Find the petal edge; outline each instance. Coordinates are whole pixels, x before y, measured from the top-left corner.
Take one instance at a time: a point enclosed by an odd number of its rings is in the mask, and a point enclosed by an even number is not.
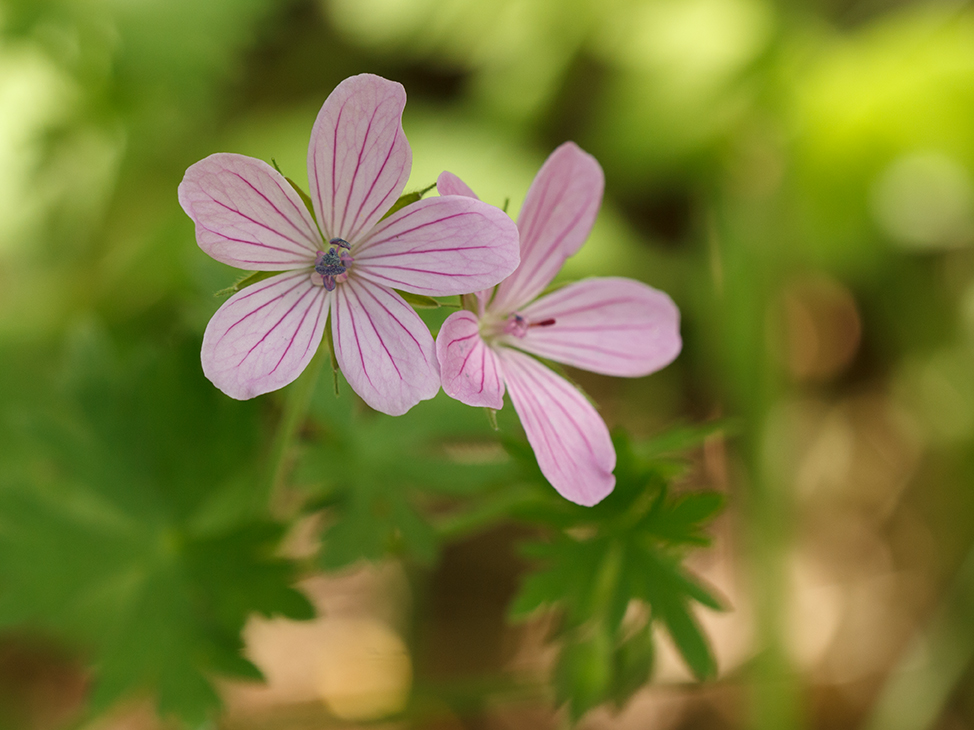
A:
[[[436,347],[443,389],[447,395],[467,405],[487,407],[499,410],[503,407],[504,383],[501,365],[494,351],[485,344],[479,333],[479,319],[470,311],[459,311],[450,315],[441,327],[436,340]]]
[[[505,348],[500,351],[507,389],[544,476],[563,497],[584,506],[592,506],[606,497],[614,489],[616,456],[606,424],[591,404],[572,385],[530,356]]]
[[[238,400],[245,400],[283,387],[297,378],[312,359],[321,341],[328,312],[329,300],[324,289],[313,285],[307,270],[279,275],[253,285],[237,293],[221,306],[209,321],[204,334],[201,352],[201,361],[204,373],[222,392]]]
[[[530,321],[554,321],[550,326],[529,328],[527,336],[513,343],[518,348],[552,360],[590,371],[613,376],[642,377],[663,368],[676,358],[682,346],[679,328],[680,312],[668,295],[641,282],[623,277],[593,277],[563,287],[537,300],[520,311]]]
[[[335,289],[332,327],[336,356],[345,378],[358,395],[371,407],[389,415],[402,415],[419,402],[434,397],[441,386],[433,338],[425,324],[414,311],[399,295],[388,289],[357,277],[350,277]]]
[[[308,173],[311,195],[317,219],[326,238],[341,238],[351,243],[372,227],[400,196],[409,176],[412,158],[411,150],[402,128],[401,119],[407,96],[402,85],[371,74],[361,74],[346,79],[339,84],[324,102],[313,127],[308,154]]]

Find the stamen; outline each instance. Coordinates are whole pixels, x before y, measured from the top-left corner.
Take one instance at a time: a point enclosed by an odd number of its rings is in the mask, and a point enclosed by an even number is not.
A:
[[[343,239],[339,238],[334,238],[329,241],[329,244],[338,246],[345,249],[350,249],[350,244]]]
[[[347,279],[347,271],[353,262],[353,259],[345,249],[349,246],[344,240],[334,239],[329,243],[334,243],[341,248],[336,249],[335,245],[331,246],[327,252],[318,251],[314,267],[314,271],[320,276],[324,287],[329,291],[333,291],[337,283],[341,283]]]
[[[345,268],[340,256],[334,247],[331,247],[328,252],[319,252],[314,267],[316,272],[323,276],[335,276],[345,272]]]
[[[545,327],[553,325],[557,322],[554,318],[550,318],[539,322],[533,322],[528,325],[530,327]]]

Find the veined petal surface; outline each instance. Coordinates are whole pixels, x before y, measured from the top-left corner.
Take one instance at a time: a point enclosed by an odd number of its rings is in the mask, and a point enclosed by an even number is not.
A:
[[[572,142],[565,142],[549,156],[532,183],[518,219],[520,238],[521,264],[514,274],[500,284],[490,308],[492,312],[509,313],[530,301],[544,289],[561,268],[565,260],[576,252],[588,237],[601,204],[604,186],[604,176],[599,162]]]
[[[382,221],[352,251],[357,275],[385,286],[431,296],[446,296],[471,292],[492,286],[508,276],[519,264],[517,228],[509,217],[497,208],[472,198],[459,196],[445,196],[425,199],[409,205]]]
[[[480,198],[456,175],[448,171],[444,171],[437,177],[437,184],[436,188],[439,195],[443,196],[450,195],[458,195],[478,199]]]
[[[466,183],[453,173],[444,170],[437,179],[437,190],[440,195],[458,195],[480,200],[479,198]],[[475,292],[481,315],[483,313],[494,291],[494,287],[489,287]]]
[[[312,131],[308,157],[308,176],[315,213],[326,238],[341,238],[352,243],[371,228],[398,199],[408,178],[413,158],[400,121],[407,97],[402,85],[371,74],[363,74],[343,80],[327,98],[318,115]]]
[[[551,326],[529,327],[525,338],[509,340],[512,345],[531,353],[589,371],[616,376],[639,377],[656,371],[669,364],[679,354],[682,344],[679,330],[680,312],[668,295],[641,282],[621,277],[589,278],[563,287],[537,300],[519,312],[530,322],[555,321]]]
[[[499,360],[493,350],[484,342],[479,333],[479,319],[470,311],[458,311],[446,319],[437,336],[436,348],[443,390],[449,396],[467,405],[501,409],[503,405],[504,383]]]
[[[595,505],[611,492],[615,484],[614,470],[616,458],[607,427],[599,414],[580,392],[565,380],[531,357],[503,347],[499,352],[508,392],[544,476],[563,497],[584,506]]]
[[[343,374],[357,394],[372,408],[391,415],[402,415],[419,402],[434,397],[440,386],[434,341],[426,325],[415,312],[397,293],[353,275],[335,289],[332,316],[332,328],[336,355]]]
[[[321,341],[328,312],[329,300],[326,290],[311,283],[310,270],[303,270],[281,274],[248,287],[231,297],[212,317],[204,333],[201,358],[204,374],[222,391],[234,399],[243,400],[283,387],[297,378],[311,360]]]
[[[265,271],[288,270],[313,264],[317,250],[322,246],[321,236],[307,208],[297,193],[279,172],[263,161],[237,154],[219,153],[211,155],[188,169],[178,189],[178,199],[183,208],[196,224],[196,236],[199,246],[214,259],[238,268]]]

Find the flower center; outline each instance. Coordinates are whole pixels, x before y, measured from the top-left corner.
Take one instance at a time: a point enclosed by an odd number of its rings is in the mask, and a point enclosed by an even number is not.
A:
[[[518,313],[513,313],[506,320],[503,330],[504,334],[512,335],[521,338],[525,337],[530,327],[544,327],[553,325],[557,322],[554,318],[550,318],[534,322],[530,322]]]
[[[347,279],[347,272],[354,260],[347,251],[350,247],[347,241],[339,238],[334,238],[329,241],[330,246],[328,251],[318,251],[314,266],[315,271],[321,278],[322,284],[328,292],[334,290],[337,283],[341,283]]]

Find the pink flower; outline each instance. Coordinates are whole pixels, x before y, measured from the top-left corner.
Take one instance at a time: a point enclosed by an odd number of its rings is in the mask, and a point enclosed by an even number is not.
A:
[[[596,410],[576,388],[529,355],[533,355],[607,375],[635,377],[647,375],[669,364],[681,350],[678,309],[666,294],[637,281],[620,277],[590,278],[565,286],[537,299],[567,259],[579,249],[591,230],[603,196],[604,178],[599,162],[569,141],[553,151],[532,183],[519,218],[521,265],[497,287],[477,294],[479,315],[463,310],[448,317],[436,340],[444,392],[466,404],[501,409],[505,386],[546,479],[567,499],[587,506],[597,503],[613,490],[616,455],[606,426]],[[440,193],[475,196],[458,177],[444,171],[437,182]]]
[[[236,154],[214,154],[190,167],[179,187],[179,202],[195,223],[198,245],[216,260],[242,269],[283,272],[237,292],[214,314],[204,333],[201,358],[204,374],[228,396],[244,400],[285,386],[303,371],[320,345],[329,312],[337,360],[351,387],[373,408],[397,416],[436,394],[440,383],[434,343],[426,325],[394,289],[431,296],[455,295],[494,285],[514,270],[518,262],[517,227],[498,209],[467,197],[449,195],[422,200],[380,220],[401,195],[409,175],[412,155],[400,122],[406,98],[402,85],[365,73],[343,81],[324,102],[312,131],[307,164],[314,219],[296,190],[274,168],[260,160]]]

